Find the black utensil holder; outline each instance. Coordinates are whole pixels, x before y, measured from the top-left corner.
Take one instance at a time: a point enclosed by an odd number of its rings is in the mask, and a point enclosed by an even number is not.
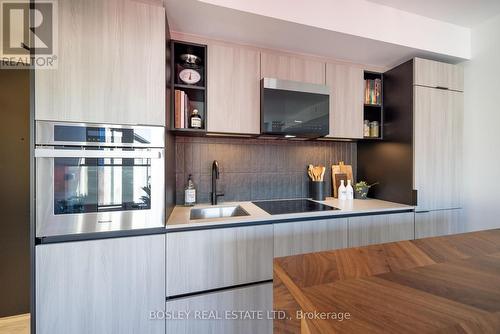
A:
[[[310,181],[310,197],[314,200],[320,201],[324,201],[325,199],[325,195],[324,186],[325,182],[323,181]]]

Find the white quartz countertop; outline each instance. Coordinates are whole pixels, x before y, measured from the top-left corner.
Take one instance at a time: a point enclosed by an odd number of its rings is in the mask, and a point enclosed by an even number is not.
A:
[[[306,219],[337,216],[377,213],[381,213],[394,211],[413,210],[413,206],[373,199],[360,200],[358,199],[341,201],[334,198],[328,198],[324,201],[317,201],[320,203],[338,208],[341,210],[285,214],[272,215],[263,210],[251,202],[223,202],[215,207],[233,206],[240,205],[250,215],[246,216],[219,218],[190,220],[190,212],[192,208],[203,208],[214,207],[209,204],[200,204],[192,207],[180,206],[175,207],[166,224],[166,229],[171,231],[178,230],[213,228],[218,226],[223,227],[226,225],[238,225],[279,222],[285,220]]]

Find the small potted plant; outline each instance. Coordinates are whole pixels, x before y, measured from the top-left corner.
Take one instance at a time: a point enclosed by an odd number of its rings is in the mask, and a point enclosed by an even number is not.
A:
[[[365,181],[361,181],[355,184],[355,198],[358,199],[366,199],[368,194],[369,189],[373,186],[377,185],[379,183],[377,182],[370,185],[366,182]]]

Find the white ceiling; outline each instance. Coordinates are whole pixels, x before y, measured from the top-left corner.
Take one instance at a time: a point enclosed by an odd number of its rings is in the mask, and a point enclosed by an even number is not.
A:
[[[416,46],[394,43],[321,28],[305,24],[300,24],[295,22],[214,5],[206,2],[193,0],[165,0],[168,19],[170,30],[177,32],[203,36],[211,38],[275,49],[307,54],[312,54],[351,62],[389,68],[416,56],[456,63],[464,60],[460,57],[438,53],[420,48]]]
[[[366,0],[371,2],[391,7],[412,13],[470,28],[490,18],[500,14],[500,0]]]

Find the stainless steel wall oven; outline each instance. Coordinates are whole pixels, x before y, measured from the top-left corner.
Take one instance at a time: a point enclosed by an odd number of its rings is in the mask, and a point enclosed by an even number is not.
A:
[[[130,126],[36,121],[36,237],[44,237],[74,234],[161,227],[165,224],[164,183],[164,127]]]

